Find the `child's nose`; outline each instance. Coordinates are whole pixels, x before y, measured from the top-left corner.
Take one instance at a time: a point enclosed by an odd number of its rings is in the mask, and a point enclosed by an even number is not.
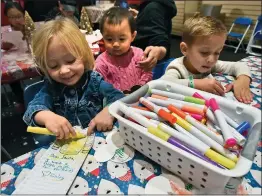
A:
[[[215,57],[212,55],[210,55],[207,60],[208,63],[213,63],[215,61]]]
[[[114,42],[113,45],[113,47],[119,47],[119,42]]]
[[[71,71],[70,70],[67,66],[61,66],[60,73],[61,74],[65,74]]]

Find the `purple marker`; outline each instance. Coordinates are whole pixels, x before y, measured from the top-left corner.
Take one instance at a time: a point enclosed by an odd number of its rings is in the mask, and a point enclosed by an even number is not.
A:
[[[196,156],[218,167],[223,168],[215,162],[209,159],[202,154],[201,153],[201,152],[194,149],[188,146],[185,146],[184,143],[180,142],[182,141],[178,139],[176,139],[172,136],[155,127],[151,126],[147,128],[150,133],[165,141],[170,143],[171,144]]]
[[[177,147],[181,149],[198,157],[201,159],[206,161],[220,168],[225,169],[224,167],[215,162],[211,160],[205,156],[201,154],[202,153],[198,151],[185,145],[185,144],[177,139],[173,138],[175,137],[170,136],[170,138],[166,141]]]

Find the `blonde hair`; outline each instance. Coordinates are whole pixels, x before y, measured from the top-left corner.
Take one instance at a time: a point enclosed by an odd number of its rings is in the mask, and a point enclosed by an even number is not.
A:
[[[182,36],[182,41],[183,41],[188,44],[192,44],[198,37],[204,37],[212,35],[226,34],[227,32],[227,30],[224,24],[219,20],[210,16],[200,16],[200,14],[195,14],[194,16],[190,18],[185,21]]]
[[[41,69],[49,79],[49,76],[47,70],[47,52],[51,39],[55,36],[60,40],[62,44],[68,51],[70,53],[76,58],[80,58],[83,62],[85,67],[85,70],[89,70],[93,69],[94,63],[94,57],[91,51],[85,38],[84,34],[82,34],[78,27],[72,20],[65,18],[49,21],[42,25],[35,33],[32,40],[32,53],[37,67]]]

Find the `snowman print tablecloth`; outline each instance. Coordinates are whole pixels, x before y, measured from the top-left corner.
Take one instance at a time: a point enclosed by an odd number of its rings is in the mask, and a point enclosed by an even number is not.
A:
[[[96,133],[94,144],[82,167],[79,171],[75,180],[68,192],[68,194],[86,194],[90,195],[103,194],[145,194],[145,187],[150,180],[156,176],[163,176],[173,181],[189,190],[194,192],[194,188],[191,184],[184,183],[177,177],[170,173],[154,162],[129,146],[125,145],[123,149],[125,156],[118,157],[118,159],[123,159],[123,163],[119,163],[122,161],[111,160],[103,163],[98,162],[94,157],[95,151],[106,143],[105,138],[108,133],[100,133]],[[10,195],[33,167],[44,153],[49,146],[40,148],[9,161],[1,165],[1,194],[5,194]],[[244,178],[243,184],[249,194],[261,194],[261,161],[262,143],[260,139],[254,161],[251,169]],[[240,60],[248,63],[252,73],[252,78],[251,89],[254,95],[254,101],[250,104],[253,106],[261,109],[261,58],[255,57],[250,57]],[[223,84],[232,83],[233,77],[218,74],[214,77]]]

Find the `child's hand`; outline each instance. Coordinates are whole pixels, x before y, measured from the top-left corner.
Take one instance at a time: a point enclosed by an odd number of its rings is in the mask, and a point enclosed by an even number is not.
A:
[[[196,89],[197,89],[211,93],[218,95],[224,95],[224,89],[220,82],[213,78],[212,79],[206,78],[202,79],[194,79],[194,84]]]
[[[114,117],[113,117],[109,114],[108,107],[106,107],[99,113],[90,121],[87,135],[90,135],[93,131],[95,128],[95,126],[98,131],[107,131],[112,129],[113,127],[113,123]]]
[[[75,131],[72,126],[67,119],[50,111],[39,111],[35,116],[35,120],[46,127],[49,131],[53,132],[57,137],[57,139],[68,139],[70,136],[71,133],[74,137],[76,135]]]
[[[250,79],[249,77],[244,75],[240,75],[232,84],[228,85],[225,91],[225,92],[229,92],[233,88],[234,90],[234,94],[237,100],[239,101],[247,104],[252,102],[253,98],[252,93],[251,93],[249,85],[250,85]]]

